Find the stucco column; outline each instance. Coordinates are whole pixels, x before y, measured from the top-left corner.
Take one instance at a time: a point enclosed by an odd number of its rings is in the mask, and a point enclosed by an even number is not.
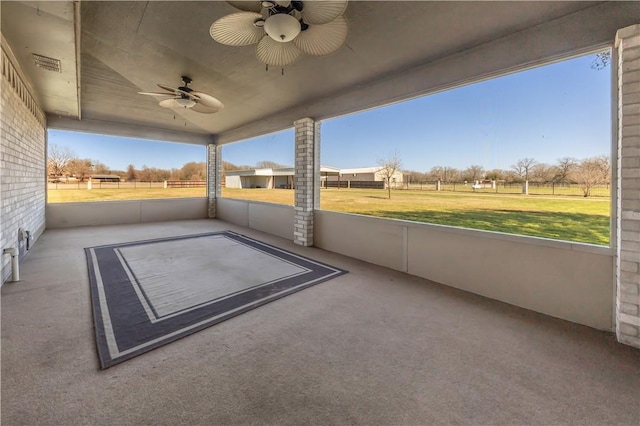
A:
[[[295,200],[294,207],[295,211],[294,222],[294,242],[299,245],[308,246],[313,246],[314,227],[313,212],[319,205],[320,178],[319,167],[319,154],[320,124],[309,118],[304,118],[294,122],[295,130],[295,165],[294,188]]]
[[[207,147],[207,186],[208,208],[208,218],[216,218],[216,203],[217,199],[221,194],[221,168],[220,166],[221,150],[220,146],[213,144],[209,144]]]
[[[618,184],[617,197],[617,241],[616,274],[617,287],[616,292],[616,333],[619,342],[640,348],[640,133],[640,23],[617,31],[615,47],[618,60],[617,91],[618,102],[617,179]]]

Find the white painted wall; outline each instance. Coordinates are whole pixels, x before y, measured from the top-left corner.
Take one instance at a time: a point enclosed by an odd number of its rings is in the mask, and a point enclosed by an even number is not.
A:
[[[265,232],[292,240],[293,236],[294,210],[293,206],[263,202],[225,198],[217,198],[217,218],[234,224]]]
[[[242,186],[240,176],[232,176],[226,175],[225,178],[225,187],[228,188],[242,188]]]
[[[197,219],[207,218],[208,214],[207,210],[208,204],[207,198],[183,198],[113,201],[70,203],[61,203],[47,204],[46,211],[46,228],[61,228],[81,226],[92,226],[152,222],[174,220]]]
[[[316,247],[401,271],[552,316],[610,332],[613,327],[613,284],[614,253],[610,248],[490,232],[325,211],[316,211],[314,239]]]

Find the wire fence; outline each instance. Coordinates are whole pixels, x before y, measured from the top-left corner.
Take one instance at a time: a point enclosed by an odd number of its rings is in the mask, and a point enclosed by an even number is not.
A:
[[[391,189],[400,190],[408,190],[473,193],[518,194],[524,194],[524,183],[512,183],[502,182],[474,184],[469,182],[431,182],[405,183],[394,185]],[[93,180],[90,188],[88,182],[72,181],[48,182],[48,189],[53,190],[89,189],[138,189],[161,188],[183,188],[206,187],[206,181],[145,181],[117,182],[97,181]],[[585,196],[585,190],[581,185],[572,183],[544,183],[528,182],[528,195],[568,196]],[[606,198],[611,197],[611,190],[610,185],[599,185],[590,187],[588,196]],[[354,181],[349,186],[345,180],[340,186],[344,188],[384,188],[383,182],[373,182],[378,185],[363,185],[363,182],[358,182],[358,185],[353,185]],[[329,187],[337,187],[337,182],[334,186],[330,183]]]
[[[138,189],[161,188],[183,188],[206,187],[206,181],[129,181],[125,182],[121,181],[113,182],[92,180],[89,188],[89,181],[67,181],[62,180],[55,182],[48,182],[48,189],[52,190],[93,189]]]
[[[505,182],[485,183],[474,184],[469,182],[422,182],[420,183],[404,183],[398,186],[394,189],[433,191],[465,192],[472,193],[518,194],[525,194],[524,183],[509,183]],[[545,183],[529,182],[528,187],[528,195],[574,196],[585,196],[585,188],[578,184],[572,183]],[[593,197],[611,197],[611,191],[610,185],[594,185],[589,188],[588,196]]]

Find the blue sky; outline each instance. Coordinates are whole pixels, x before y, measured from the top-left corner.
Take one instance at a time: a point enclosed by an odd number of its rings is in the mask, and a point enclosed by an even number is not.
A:
[[[372,166],[395,150],[401,155],[404,170],[427,171],[437,165],[463,169],[471,165],[479,165],[487,169],[507,169],[520,158],[531,157],[538,161],[553,164],[558,158],[568,156],[580,159],[610,153],[611,127],[611,67],[598,71],[591,68],[593,54],[482,82],[388,106],[324,121],[322,126],[321,164],[342,168]],[[101,161],[114,169],[125,169],[130,162],[137,167],[179,168],[188,161],[205,161],[205,147],[184,144],[162,143],[86,134],[52,131],[49,135],[49,142],[68,147],[81,157]],[[223,159],[232,163],[254,165],[262,159],[293,166],[293,129],[223,146]]]

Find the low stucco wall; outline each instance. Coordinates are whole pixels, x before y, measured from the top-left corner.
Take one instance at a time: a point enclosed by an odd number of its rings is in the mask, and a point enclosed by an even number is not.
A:
[[[315,211],[315,224],[314,239],[316,247],[391,268],[447,285],[573,322],[608,331],[613,330],[614,256],[611,248],[466,229],[325,211]]]
[[[243,226],[289,239],[293,241],[294,215],[294,210],[293,206],[254,201],[226,198],[218,198],[216,202],[216,218],[241,226]]]
[[[206,218],[208,209],[207,198],[183,198],[113,201],[70,203],[49,203],[46,208],[46,228],[62,228],[80,226],[89,226],[123,224]]]

